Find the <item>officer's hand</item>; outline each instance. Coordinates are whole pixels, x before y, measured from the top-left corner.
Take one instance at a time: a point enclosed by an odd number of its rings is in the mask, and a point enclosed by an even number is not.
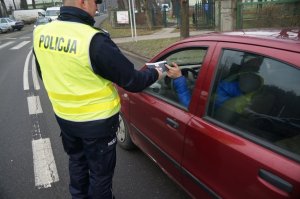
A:
[[[182,76],[181,70],[180,69],[177,64],[173,62],[172,65],[173,66],[170,66],[166,64],[167,69],[168,68],[167,72],[167,76],[174,79],[179,77]]]

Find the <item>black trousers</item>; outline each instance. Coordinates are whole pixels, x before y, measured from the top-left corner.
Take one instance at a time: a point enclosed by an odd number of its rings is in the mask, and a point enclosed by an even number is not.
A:
[[[69,168],[70,182],[69,189],[73,199],[113,199],[112,188],[112,180],[116,163],[116,135],[114,134],[104,138],[83,138],[72,136],[63,132],[61,133],[62,141],[64,149],[69,157]]]

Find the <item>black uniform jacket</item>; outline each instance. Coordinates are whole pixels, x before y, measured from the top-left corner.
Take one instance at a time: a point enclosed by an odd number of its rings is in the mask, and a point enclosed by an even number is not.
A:
[[[89,51],[92,67],[95,73],[115,83],[126,90],[132,92],[139,92],[156,81],[158,77],[158,72],[154,69],[148,69],[141,71],[134,70],[134,65],[124,56],[114,42],[110,38],[108,34],[104,33],[99,33],[92,38]],[[86,122],[74,122],[65,120],[56,116],[58,122],[62,131],[65,133],[75,136],[82,137],[105,137],[115,133],[119,125],[118,114],[106,119]],[[58,20],[64,21],[68,21],[86,24],[92,26],[95,22],[93,18],[89,14],[82,10],[75,7],[62,6],[61,9],[60,15]],[[41,77],[38,61],[37,57],[37,68]],[[80,74],[78,74],[78,81],[80,81]]]

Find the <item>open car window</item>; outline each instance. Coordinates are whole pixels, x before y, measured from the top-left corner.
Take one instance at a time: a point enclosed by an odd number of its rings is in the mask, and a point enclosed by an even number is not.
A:
[[[198,75],[201,69],[202,63],[207,52],[207,48],[189,48],[185,49],[181,49],[169,54],[165,57],[157,61],[165,60],[170,66],[174,61],[178,65],[181,70],[182,74],[185,78],[186,83],[188,91],[192,94]],[[146,89],[144,91],[176,106],[186,109],[189,108],[180,103],[178,95],[174,88],[174,80],[170,78],[163,72],[163,78],[157,81]]]

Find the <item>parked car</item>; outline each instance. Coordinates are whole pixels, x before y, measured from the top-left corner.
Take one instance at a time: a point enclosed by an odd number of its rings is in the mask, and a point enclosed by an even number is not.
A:
[[[167,13],[170,9],[169,4],[161,4],[161,11],[166,11]]]
[[[48,7],[46,10],[46,14],[45,16],[49,18],[51,18],[51,20],[57,20],[58,17],[60,13],[60,7]]]
[[[4,24],[0,23],[0,33],[5,33],[9,31],[11,27],[9,25],[2,23]]]
[[[8,18],[0,18],[0,23],[2,24],[6,24],[10,26],[11,30],[20,30],[24,27],[24,23],[21,21],[16,21],[12,19]]]
[[[52,21],[50,18],[46,17],[38,17],[35,22],[34,27],[34,28],[38,26],[39,25],[46,24]]]
[[[177,63],[180,67],[191,95],[190,103],[187,108],[181,104],[174,88],[173,80],[164,74],[164,77],[140,93],[130,93],[118,87],[121,102],[120,127],[117,133],[118,145],[125,149],[131,149],[136,145],[193,198],[224,198],[237,199],[270,198],[274,199],[285,198],[300,199],[300,193],[300,37],[300,30],[285,30],[280,31],[216,33],[193,37],[182,40],[167,48],[153,58],[150,62],[167,61],[168,64]],[[239,92],[235,97],[230,97],[229,85],[235,85]]]

